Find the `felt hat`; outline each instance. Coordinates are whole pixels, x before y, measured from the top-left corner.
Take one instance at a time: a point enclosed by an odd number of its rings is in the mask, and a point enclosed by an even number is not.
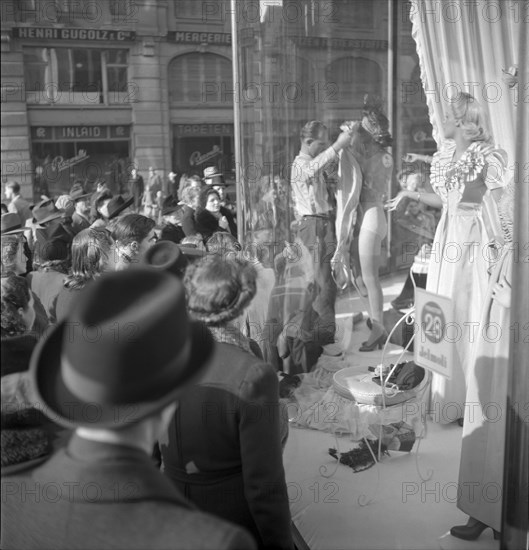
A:
[[[185,269],[188,264],[188,260],[177,244],[171,241],[165,240],[161,240],[147,250],[140,259],[140,263],[147,265],[160,270],[166,271],[182,279]]]
[[[204,180],[207,185],[211,185],[226,186],[223,175],[215,166],[211,166],[204,169]]]
[[[45,199],[34,206],[32,210],[33,220],[34,223],[41,224],[63,217],[63,212],[57,209],[52,199]]]
[[[122,195],[117,195],[111,199],[107,206],[109,215],[108,218],[112,219],[119,215],[122,211],[131,206],[134,201],[134,197],[131,197],[125,200]]]
[[[195,244],[189,243],[179,243],[179,247],[189,261],[197,260],[203,258],[207,255],[207,251],[202,248],[198,248]]]
[[[181,205],[177,203],[171,203],[173,204],[168,204],[163,206],[162,209],[162,216],[166,216],[178,211],[181,210]]]
[[[72,237],[64,228],[61,223],[57,223],[45,228],[38,228],[36,231],[36,246],[35,253],[41,262],[61,260],[66,260],[69,256],[72,241]]]
[[[86,193],[81,183],[75,183],[72,187],[69,194],[72,199],[75,202],[79,200],[83,200],[91,196],[93,194],[91,193]]]
[[[118,429],[139,421],[173,403],[184,387],[193,382],[202,374],[213,350],[213,338],[203,324],[190,320],[187,313],[184,287],[176,277],[149,267],[138,267],[129,270],[104,274],[80,292],[76,303],[65,318],[37,345],[30,362],[30,376],[36,392],[36,401],[44,405],[43,412],[55,422],[68,427],[85,427]]]
[[[25,229],[21,227],[20,218],[17,213],[6,213],[1,215],[1,235],[8,235],[20,233],[24,232]]]

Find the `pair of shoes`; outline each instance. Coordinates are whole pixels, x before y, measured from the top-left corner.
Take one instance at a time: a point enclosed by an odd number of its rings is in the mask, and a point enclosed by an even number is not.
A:
[[[414,301],[411,299],[399,299],[397,298],[391,302],[391,306],[396,310],[398,311],[406,309],[410,309],[414,305]]]
[[[476,540],[480,536],[483,531],[489,527],[489,526],[474,518],[470,517],[466,525],[461,525],[455,526],[450,529],[450,534],[455,537],[465,540]],[[497,531],[493,530],[495,540],[499,540],[498,539],[500,535]]]
[[[364,352],[368,352],[372,351],[376,349],[382,349],[386,341],[388,335],[385,331],[369,345],[369,341],[364,341],[358,351]]]

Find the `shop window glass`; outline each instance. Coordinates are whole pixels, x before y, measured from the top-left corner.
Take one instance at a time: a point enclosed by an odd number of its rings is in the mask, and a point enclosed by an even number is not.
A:
[[[233,90],[232,65],[230,59],[214,54],[191,53],[177,57],[170,63],[168,71],[170,102],[175,103],[186,102],[205,105],[221,103],[231,107],[233,103]]]

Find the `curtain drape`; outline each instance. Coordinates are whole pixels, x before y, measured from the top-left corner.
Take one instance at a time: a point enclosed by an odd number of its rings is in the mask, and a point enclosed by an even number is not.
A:
[[[513,164],[515,148],[515,109],[512,93],[502,81],[502,70],[518,63],[517,54],[520,30],[526,18],[518,0],[452,0],[448,2],[433,0],[412,0],[410,12],[413,37],[416,41],[421,70],[421,76],[432,125],[434,138],[439,145],[442,140],[441,125],[445,108],[450,97],[460,92],[468,92],[487,107],[496,144],[508,153],[509,165]]]
[[[524,94],[522,87],[517,90],[510,90],[502,80],[503,70],[518,63],[518,46],[521,26],[525,24],[526,15],[518,0],[452,0],[448,2],[433,0],[411,0],[410,17],[412,24],[412,35],[416,43],[421,71],[421,77],[434,137],[439,147],[444,138],[442,134],[442,120],[451,99],[463,91],[473,95],[488,111],[495,144],[507,152],[508,164],[505,182],[513,177],[515,164],[515,114],[514,93]],[[485,220],[490,238],[502,239],[495,204],[488,194],[484,201]]]

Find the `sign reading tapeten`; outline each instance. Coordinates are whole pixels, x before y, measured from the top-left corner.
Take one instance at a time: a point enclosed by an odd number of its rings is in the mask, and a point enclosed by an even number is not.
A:
[[[448,378],[452,377],[454,347],[458,332],[454,320],[454,307],[452,299],[426,291],[420,288],[415,288],[415,297],[416,319],[419,328],[414,345],[414,362],[421,366]]]

